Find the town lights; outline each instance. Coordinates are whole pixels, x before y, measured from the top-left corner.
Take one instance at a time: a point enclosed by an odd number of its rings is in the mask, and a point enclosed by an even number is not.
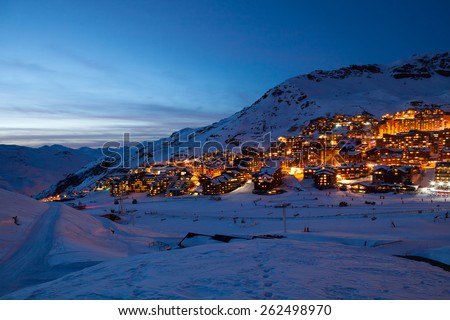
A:
[[[430,184],[431,186],[435,186],[436,184],[436,182],[435,181],[431,181]]]
[[[302,169],[297,167],[291,167],[289,173],[289,175],[301,174],[302,173]]]

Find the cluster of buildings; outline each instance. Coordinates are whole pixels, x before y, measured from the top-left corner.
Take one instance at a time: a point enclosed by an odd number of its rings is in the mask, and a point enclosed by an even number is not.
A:
[[[327,164],[332,165],[339,165],[343,163],[368,163],[400,166],[401,165],[425,165],[431,162],[450,160],[450,116],[438,107],[432,106],[417,110],[412,108],[392,115],[385,115],[380,121],[367,114],[348,118],[343,115],[336,115],[331,118],[320,118],[312,120],[299,136],[280,137],[277,143],[273,145],[268,155],[272,157],[284,158],[286,163],[294,163],[301,167]]]
[[[304,172],[304,177],[314,179],[314,185],[319,189],[325,189],[339,187],[346,189],[350,186],[350,190],[357,192],[383,192],[415,190],[417,188],[404,188],[404,186],[412,186],[415,177],[420,174],[420,168],[413,166],[388,166],[384,165],[368,166],[359,162],[358,164],[345,164],[338,167],[328,166],[305,167]],[[369,184],[372,187],[368,188]]]
[[[405,191],[413,190],[415,181],[426,168],[435,168],[435,183],[442,186],[445,182],[450,189],[450,115],[435,106],[422,106],[403,111],[377,119],[368,113],[352,117],[341,115],[313,119],[298,135],[280,137],[264,150],[250,148],[239,154],[215,152],[203,155],[200,159],[190,159],[185,157],[181,160],[172,159],[171,165],[157,165],[132,171],[104,181],[115,195],[127,192],[146,192],[151,196],[162,194],[169,196],[198,193],[209,195],[218,195],[230,192],[252,179],[255,193],[274,193],[280,185],[283,175],[295,168],[304,174],[304,178],[312,178],[316,187],[320,189],[333,188],[348,188],[356,192],[372,192]]]
[[[358,192],[379,192],[412,190],[412,186],[425,169],[436,168],[435,183],[441,186],[450,179],[450,115],[436,106],[423,106],[419,108],[412,108],[376,119],[369,114],[365,114],[349,118],[343,115],[337,115],[328,118],[322,117],[311,121],[300,136],[280,137],[277,143],[273,145],[269,155],[273,159],[278,159],[282,168],[295,166],[303,169],[304,177],[314,179],[315,186],[321,189],[338,187],[350,183],[346,180],[366,180],[365,182],[353,181],[354,187],[350,185],[351,190]]]
[[[101,180],[97,182],[97,190],[109,190],[113,196],[117,196],[135,192],[141,193],[144,192],[150,196],[163,195],[167,197],[178,196],[189,194],[219,195],[228,193],[240,187],[250,180],[254,182],[255,190],[259,193],[265,193],[277,187],[281,184],[282,173],[280,168],[261,167],[260,163],[249,157],[235,158],[236,166],[227,166],[228,162],[218,163],[214,162],[212,170],[207,164],[201,171],[198,167],[190,166],[188,161],[180,165],[156,165],[133,170],[120,172]],[[207,174],[213,172],[217,174]]]
[[[250,176],[248,172],[239,170],[235,167],[229,167],[224,170],[220,175],[213,177],[204,174],[200,176],[200,183],[202,187],[202,193],[206,195],[215,195],[224,194],[232,191],[236,189],[246,183]]]
[[[378,127],[378,133],[381,137],[385,134],[394,135],[400,132],[407,132],[411,130],[430,131],[442,130],[449,127],[450,123],[450,115],[445,113],[439,106],[430,106],[423,108],[410,108],[406,110],[397,112],[393,115],[387,114],[382,117],[382,121]],[[411,104],[421,105],[422,101],[416,101]]]
[[[121,195],[134,192],[146,192],[151,196],[155,196],[160,194],[164,194],[168,196],[182,195],[188,192],[189,189],[192,188],[195,182],[193,174],[187,170],[176,166],[166,166],[161,165],[147,168],[143,168],[115,174],[116,175],[100,180],[97,184],[97,189],[109,189],[112,195]]]

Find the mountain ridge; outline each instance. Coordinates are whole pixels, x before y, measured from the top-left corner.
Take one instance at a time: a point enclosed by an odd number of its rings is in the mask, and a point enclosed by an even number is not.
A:
[[[412,101],[422,100],[426,103],[434,103],[440,105],[445,105],[449,103],[450,73],[450,58],[449,51],[431,56],[427,54],[414,56],[399,63],[382,65],[376,64],[354,65],[330,71],[317,70],[310,73],[293,77],[268,90],[263,96],[251,105],[232,115],[209,126],[194,129],[200,140],[206,140],[211,137],[221,142],[240,135],[245,139],[257,137],[267,131],[271,131],[274,136],[290,133],[294,134],[312,118],[334,113],[353,115],[364,112],[368,112],[378,117],[394,108],[398,109],[406,107]],[[291,121],[279,122],[276,116],[284,111],[292,114]],[[220,134],[218,131],[234,131],[226,136]],[[260,112],[254,112],[256,107],[264,110]],[[224,128],[230,122],[234,124],[229,128]],[[257,133],[250,136],[247,132]],[[210,132],[209,137],[204,134]],[[255,121],[250,121],[251,116]],[[250,113],[250,117],[245,116]],[[216,139],[221,137],[226,139]]]
[[[66,177],[66,175],[93,161],[96,161],[101,155],[100,149],[92,149],[85,147],[77,149],[73,149],[60,145],[44,146],[37,148],[26,147],[24,146],[0,144],[0,159],[2,159],[2,164],[0,167],[0,187],[10,191],[19,192],[30,196],[47,188],[53,184]]]

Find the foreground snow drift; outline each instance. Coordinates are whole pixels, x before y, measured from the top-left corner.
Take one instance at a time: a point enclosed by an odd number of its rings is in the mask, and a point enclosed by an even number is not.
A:
[[[101,264],[67,276],[47,284],[25,289],[5,297],[9,299],[222,299],[418,299],[444,299],[450,297],[450,279],[447,272],[425,264],[376,253],[374,249],[346,246],[334,243],[308,243],[288,239],[266,240],[262,239],[235,243],[207,245],[192,248],[142,256]]]
[[[382,198],[375,194],[355,194],[339,191],[320,191],[312,188],[308,181],[301,181],[301,190],[287,187],[287,192],[281,195],[263,197],[252,194],[249,184],[215,201],[207,197],[180,197],[176,198],[148,197],[143,194],[131,194],[124,202],[125,213],[119,225],[98,216],[118,209],[108,192],[92,193],[82,200],[88,205],[86,210],[78,211],[61,204],[46,205],[32,201],[22,209],[34,214],[35,219],[24,232],[20,241],[18,234],[10,234],[10,246],[17,251],[0,265],[2,298],[13,299],[450,299],[450,279],[448,271],[424,262],[408,260],[397,256],[418,256],[448,263],[450,255],[450,218],[446,218],[450,207],[449,199],[431,194],[384,194]],[[189,248],[164,251],[169,243],[173,249],[188,232],[210,235],[240,236],[245,239],[266,234],[287,236],[282,239],[257,239],[216,243],[207,237],[207,241],[191,241]],[[283,229],[282,210],[277,207],[280,203],[291,203],[286,209],[287,221],[287,234]],[[342,199],[349,203],[348,207],[337,207]],[[20,228],[9,221],[8,231]],[[35,271],[39,271],[40,279],[32,276]],[[8,202],[8,196],[1,201]]]
[[[21,195],[16,194],[0,189],[0,202],[2,206],[0,213],[0,237],[1,241],[0,252],[0,276],[2,280],[0,287],[0,295],[31,285],[55,279],[73,271],[107,260],[150,252],[158,250],[158,246],[151,245],[156,242],[151,236],[158,235],[149,231],[131,227],[117,225],[104,218],[97,218],[84,214],[60,203],[45,204]]]

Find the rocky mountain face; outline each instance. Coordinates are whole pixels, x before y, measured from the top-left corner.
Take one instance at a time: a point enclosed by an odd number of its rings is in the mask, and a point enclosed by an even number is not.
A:
[[[331,117],[336,114],[353,115],[368,113],[376,117],[419,105],[434,105],[445,109],[450,107],[450,53],[416,55],[401,61],[386,65],[371,64],[365,65],[354,65],[330,71],[319,70],[289,79],[269,90],[253,104],[226,118],[205,127],[194,129],[187,128],[174,133],[169,137],[153,142],[153,148],[139,151],[153,161],[166,160],[172,156],[174,151],[164,147],[169,144],[176,147],[182,146],[189,150],[190,146],[206,145],[239,146],[248,141],[259,142],[266,140],[269,132],[273,139],[286,135],[298,135],[311,120],[321,117]]]
[[[402,65],[393,67],[392,70],[392,76],[396,79],[402,79],[407,78],[416,80],[419,79],[426,79],[430,78],[434,75],[440,75],[446,77],[450,77],[450,62],[449,53],[447,53],[432,55],[427,55],[421,56],[413,60]]]

